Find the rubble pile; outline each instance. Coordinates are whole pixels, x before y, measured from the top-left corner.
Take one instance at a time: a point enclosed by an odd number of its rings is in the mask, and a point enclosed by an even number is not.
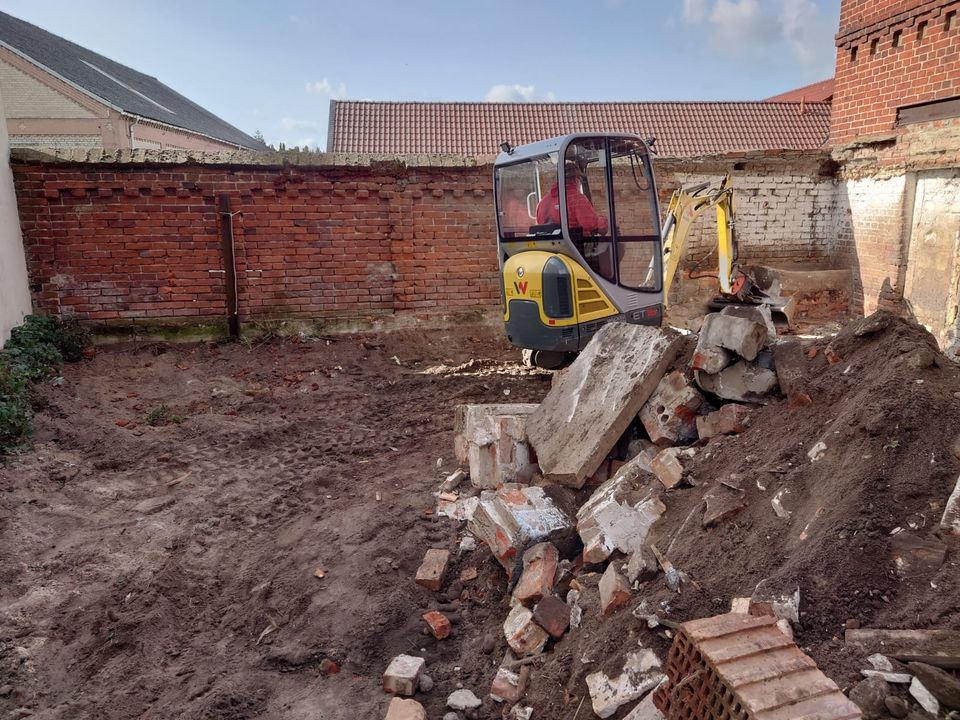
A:
[[[605,718],[712,717],[696,705],[708,696],[727,707],[727,717],[780,718],[930,717],[960,710],[960,560],[960,369],[939,353],[931,336],[916,324],[882,312],[851,323],[832,339],[778,338],[768,313],[754,308],[731,308],[707,316],[696,342],[670,331],[616,323],[603,327],[580,357],[558,376],[542,404],[458,407],[456,449],[462,468],[437,491],[437,513],[459,523],[459,548],[429,550],[415,581],[458,608],[459,633],[476,638],[477,666],[465,688],[450,686],[446,718]],[[403,655],[390,664],[383,687],[398,696],[414,696],[424,667]],[[444,643],[451,633],[441,610],[425,614],[425,632]],[[481,601],[494,611],[478,626],[468,626],[468,608]],[[390,717],[421,717],[396,700]],[[486,586],[450,581],[451,576],[477,578],[478,568]]]

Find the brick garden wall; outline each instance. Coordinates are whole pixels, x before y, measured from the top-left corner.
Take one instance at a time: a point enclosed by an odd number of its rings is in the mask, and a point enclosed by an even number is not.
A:
[[[197,164],[196,157],[125,151],[77,163],[69,152],[57,161],[19,152],[14,169],[34,302],[44,312],[71,314],[108,325],[159,322],[220,323],[226,309],[217,200],[222,193],[230,198],[234,226],[240,319],[358,317],[396,313],[492,309],[500,306],[490,166],[438,157],[388,161],[354,156],[318,156],[317,166],[280,165],[275,158],[233,158],[230,164]],[[825,220],[832,185],[827,154],[746,155],[689,161],[657,160],[663,206],[674,186],[703,177],[718,180],[729,169],[736,177],[742,258],[746,261],[787,262],[822,259],[829,250],[830,234]],[[698,260],[713,246],[712,218],[692,239],[687,257]]]

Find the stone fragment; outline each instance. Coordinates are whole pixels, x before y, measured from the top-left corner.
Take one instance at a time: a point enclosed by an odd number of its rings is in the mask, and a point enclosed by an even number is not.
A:
[[[711,370],[707,367],[699,367],[702,363],[698,356],[705,355],[712,359],[718,348],[726,349],[751,362],[767,344],[769,340],[767,328],[763,322],[757,322],[753,319],[720,313],[711,313],[706,316],[698,338],[698,342],[694,355],[693,365],[695,369],[715,373],[719,370]]]
[[[690,385],[681,371],[673,371],[662,378],[655,391],[641,409],[638,416],[652,441],[657,445],[666,446],[693,441],[697,438],[696,418],[699,410],[705,401],[700,392]]]
[[[730,612],[741,614],[749,614],[749,610],[751,601],[751,598],[747,597],[736,597],[731,600],[731,608]]]
[[[447,713],[443,715],[443,720],[461,720],[461,716],[457,713],[452,711]]]
[[[440,492],[450,492],[456,490],[468,477],[467,473],[462,469],[458,468],[445,479],[441,484],[439,488]]]
[[[745,431],[750,413],[750,409],[746,406],[733,403],[728,403],[716,411],[704,416],[697,416],[696,425],[698,437],[703,440],[722,435],[736,434]]]
[[[617,571],[612,562],[604,572],[599,583],[601,610],[603,614],[608,614],[627,604],[630,599],[630,585],[626,578]]]
[[[650,692],[625,716],[624,720],[665,720],[665,716],[657,708],[654,703],[654,693]]]
[[[553,595],[546,595],[537,604],[533,610],[534,621],[555,639],[560,639],[569,627],[570,613],[570,607],[561,599]]]
[[[667,368],[677,355],[681,339],[671,331],[612,321],[602,327],[528,419],[527,434],[536,453],[546,480],[578,488],[594,473],[656,388]]]
[[[438,498],[437,503],[437,516],[446,517],[458,521],[470,521],[479,503],[479,498],[470,496],[468,497],[445,497],[441,494]]]
[[[644,582],[651,580],[658,575],[659,565],[656,557],[648,545],[641,545],[630,554],[626,568],[626,576],[629,583]]]
[[[434,592],[439,591],[445,574],[450,555],[449,551],[441,549],[430,549],[426,552],[420,567],[416,574],[416,583]]]
[[[658,454],[651,462],[651,470],[657,477],[666,489],[671,489],[682,483],[684,470],[680,459],[682,451],[678,448],[666,448]]]
[[[432,690],[434,686],[434,682],[432,678],[425,674],[421,674],[418,686],[420,692],[424,693],[428,693]]]
[[[385,720],[427,720],[427,715],[425,710],[421,704],[415,700],[411,699],[402,699],[395,696],[389,703]]]
[[[547,541],[562,544],[575,534],[572,522],[545,493],[543,487],[531,486],[505,485],[496,491],[485,491],[481,493],[478,507],[468,526],[472,534],[486,543],[504,568],[511,572],[521,550],[533,543]]]
[[[447,706],[454,710],[471,710],[482,706],[482,701],[469,689],[462,688],[451,693],[447,700]]]
[[[524,665],[519,672],[514,672],[504,667],[500,667],[491,685],[490,696],[496,702],[516,703],[522,698],[525,692],[530,669]]]
[[[535,544],[523,553],[523,570],[519,580],[514,590],[513,597],[523,605],[530,606],[537,602],[551,591],[556,576],[559,557],[557,549],[549,542]]]
[[[445,639],[450,635],[452,627],[450,621],[445,615],[438,611],[431,611],[426,613],[422,616],[429,628],[432,635],[437,639]]]
[[[617,475],[599,487],[577,513],[577,530],[584,545],[583,558],[586,563],[599,563],[608,558],[615,549],[627,554],[644,544],[651,528],[667,509],[651,489],[641,487],[636,480],[641,472],[639,461],[635,458],[621,468]]]
[[[758,583],[751,598],[749,613],[755,616],[770,616],[786,620],[794,624],[799,624],[800,591],[798,587],[784,587],[770,577]]]
[[[533,615],[530,610],[521,605],[515,605],[511,610],[503,626],[506,639],[509,646],[518,656],[535,655],[543,651],[549,636],[546,631],[534,622]]]
[[[940,703],[924,685],[919,678],[914,677],[909,687],[909,693],[927,713],[935,717],[939,715]]]
[[[925,663],[912,662],[907,665],[910,671],[922,684],[942,705],[951,710],[960,710],[960,680],[943,670]]]
[[[723,399],[737,402],[767,404],[778,386],[777,374],[773,371],[748,362],[743,359],[714,375],[701,372],[695,374],[696,380],[701,389]]]
[[[889,695],[884,700],[886,709],[892,717],[899,719],[906,718],[909,713],[909,704],[903,699],[897,696]]]
[[[934,537],[923,538],[908,532],[901,532],[891,538],[891,557],[897,573],[903,578],[916,578],[934,575],[941,567],[946,557],[946,545]]]
[[[850,690],[849,699],[862,711],[865,718],[878,718],[884,716],[886,709],[885,700],[890,690],[888,684],[880,678],[874,677],[859,682]]]
[[[383,685],[385,692],[396,695],[411,696],[415,694],[425,663],[423,658],[401,654],[395,657],[389,665],[383,676]]]
[[[866,678],[876,677],[892,684],[909,684],[914,677],[908,673],[901,673],[889,671],[873,670],[861,670],[861,674]]]
[[[940,522],[940,528],[951,535],[960,536],[960,477],[957,482],[952,492],[947,501],[945,509]]]
[[[515,705],[511,710],[508,716],[509,720],[531,720],[533,713],[533,708],[519,705]]]
[[[627,656],[623,671],[618,677],[611,678],[601,671],[586,675],[586,681],[594,713],[601,718],[608,718],[615,714],[622,705],[637,700],[660,683],[664,677],[660,670],[660,662],[655,653],[648,649],[643,649]]]
[[[708,528],[713,526],[741,511],[745,506],[743,499],[743,492],[737,491],[722,484],[718,484],[709,490],[704,496],[705,508],[701,526]]]
[[[767,331],[767,340],[771,342],[775,341],[777,337],[777,332],[771,309],[769,305],[729,305],[721,310],[720,314],[723,316],[733,316],[749,320],[756,323],[763,324]]]
[[[535,456],[531,452],[526,433],[526,424],[529,416],[536,408],[537,404],[494,404],[490,405],[458,405],[455,412],[455,454],[460,465],[468,465],[471,483],[478,488],[493,488],[502,482],[529,482],[537,468]]]

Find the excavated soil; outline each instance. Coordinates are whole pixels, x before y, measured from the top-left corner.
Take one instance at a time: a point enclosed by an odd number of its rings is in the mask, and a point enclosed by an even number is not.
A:
[[[423,636],[421,616],[437,599],[412,581],[423,554],[431,546],[455,548],[456,528],[427,514],[438,479],[454,469],[452,442],[453,405],[460,402],[539,401],[549,386],[549,377],[523,369],[497,329],[471,328],[457,331],[407,332],[306,342],[178,346],[150,345],[101,350],[93,360],[64,367],[62,383],[45,386],[32,450],[0,464],[0,717],[25,707],[41,718],[291,718],[337,720],[383,717],[388,698],[379,687],[388,660],[402,651],[425,655],[438,689],[425,702],[435,716],[458,681],[473,685],[471,676],[453,670],[473,662],[473,646],[457,637],[441,643]],[[488,610],[483,601],[463,611],[460,624],[484,624]],[[341,671],[327,675],[332,660]]]
[[[442,717],[447,694],[463,685],[485,700],[474,718],[499,718],[502,711],[486,695],[506,648],[501,626],[509,610],[506,574],[484,546],[460,555],[455,551],[466,525],[430,515],[438,480],[452,469],[452,408],[457,402],[537,402],[549,389],[549,377],[520,369],[494,329],[452,333],[400,333],[315,343],[274,342],[260,346],[139,347],[101,352],[92,362],[66,368],[64,384],[46,389],[35,449],[0,469],[3,544],[0,553],[0,667],[9,680],[0,710],[29,707],[42,717],[382,718],[387,702],[379,678],[390,658],[401,652],[423,655],[435,688],[417,695],[432,719]],[[856,683],[864,660],[843,649],[843,627],[960,627],[958,539],[938,536],[937,524],[960,467],[950,448],[960,432],[960,369],[937,354],[931,336],[914,324],[885,315],[851,323],[830,341],[790,341],[775,352],[790,396],[753,410],[748,431],[703,445],[688,466],[694,484],[662,493],[667,512],[652,534],[657,547],[687,578],[676,594],[659,577],[641,586],[630,605],[606,618],[599,616],[599,565],[581,571],[583,622],[534,663],[526,700],[538,719],[582,720],[593,715],[583,678],[596,670],[618,675],[627,654],[643,645],[665,656],[671,641],[670,623],[729,611],[731,598],[750,595],[759,581],[802,594],[797,641],[842,688]],[[903,575],[894,568],[890,545],[907,534],[947,549],[943,565]],[[454,550],[446,584],[437,596],[414,584],[413,575],[428,546]],[[744,507],[708,529],[702,525],[705,496],[722,493]],[[451,615],[456,632],[443,642],[424,635],[420,614],[437,607]],[[162,403],[183,423],[149,428],[142,419]],[[580,505],[592,490],[557,492],[563,505]],[[666,622],[651,630],[643,614],[655,614]],[[807,453],[820,441],[826,446],[814,462]],[[773,496],[779,496],[786,518],[774,513]],[[460,571],[474,569],[478,577],[461,582]],[[341,672],[326,674],[332,659]]]

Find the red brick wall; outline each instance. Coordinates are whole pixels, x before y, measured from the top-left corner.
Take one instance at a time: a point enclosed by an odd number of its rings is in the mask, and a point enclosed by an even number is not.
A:
[[[952,97],[960,95],[960,0],[843,0],[840,29],[837,38],[836,84],[833,103],[831,140],[834,145],[842,145],[863,136],[893,131],[898,107]],[[947,16],[957,12],[952,29],[947,30]],[[894,33],[899,33],[899,47],[893,47]],[[923,37],[919,37],[919,28],[924,22]],[[855,47],[856,59],[851,58]]]
[[[35,302],[41,310],[109,322],[158,319],[217,320],[224,316],[224,290],[216,199],[221,192],[230,196],[233,213],[241,318],[358,316],[366,313],[496,306],[499,296],[489,169],[467,168],[400,169],[396,167],[279,170],[258,168],[31,165],[15,165],[15,180]]]

